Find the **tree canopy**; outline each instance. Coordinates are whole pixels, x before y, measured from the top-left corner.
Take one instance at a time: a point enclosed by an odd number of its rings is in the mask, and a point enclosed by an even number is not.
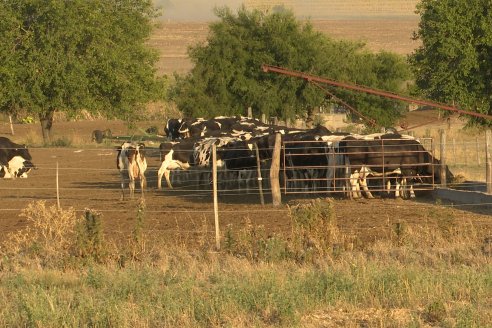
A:
[[[48,140],[54,111],[65,111],[69,116],[74,115],[82,109],[103,114],[109,117],[131,118],[141,106],[150,100],[157,98],[162,89],[162,80],[156,76],[154,66],[158,58],[156,52],[151,50],[145,44],[153,28],[152,23],[157,14],[151,0],[26,0],[20,1],[0,0],[0,111],[14,113],[20,107],[39,117],[42,125],[43,137]]]
[[[206,42],[193,47],[188,51],[194,65],[190,73],[184,76],[176,76],[176,84],[172,92],[172,97],[185,115],[210,117],[216,115],[233,115],[244,114],[247,108],[251,106],[255,115],[263,114],[292,119],[296,115],[302,115],[327,101],[326,93],[304,80],[262,72],[261,64],[274,65],[342,81],[356,83],[395,92],[400,92],[410,74],[405,59],[401,56],[386,52],[374,54],[366,50],[363,43],[332,39],[321,33],[314,30],[311,24],[298,22],[291,11],[281,10],[268,14],[255,10],[249,11],[243,7],[235,13],[225,7],[216,9],[219,20],[210,25],[210,33]],[[330,91],[382,125],[390,125],[399,117],[402,104],[383,98],[329,88]]]
[[[418,11],[421,17],[419,28],[414,37],[420,39],[422,44],[410,57],[410,62],[415,75],[418,92],[424,97],[457,106],[464,110],[472,111],[492,115],[492,2],[485,0],[458,1],[454,0],[423,0],[418,7]],[[476,123],[491,126],[492,122],[478,118],[470,117],[470,123]]]

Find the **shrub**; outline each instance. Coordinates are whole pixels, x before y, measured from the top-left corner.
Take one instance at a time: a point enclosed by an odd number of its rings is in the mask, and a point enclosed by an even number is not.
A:
[[[30,203],[19,215],[26,218],[26,227],[20,231],[10,234],[0,249],[4,259],[9,259],[15,263],[37,263],[43,267],[64,267],[72,263],[74,259],[87,258],[101,263],[109,254],[108,249],[103,237],[100,214],[89,209],[85,210],[85,220],[77,218],[75,210],[71,207],[65,210],[57,207],[56,205],[48,206],[44,200]]]
[[[316,199],[303,204],[299,204],[288,208],[292,222],[292,244],[293,251],[297,260],[314,260],[319,257],[323,257],[332,254],[335,248],[337,255],[340,251],[340,244],[342,237],[338,229],[332,201],[331,199],[324,200]]]
[[[77,227],[77,243],[78,255],[87,258],[92,259],[97,262],[103,262],[107,255],[108,254],[104,239],[100,213],[89,209],[85,209],[85,220],[80,222]]]
[[[433,324],[442,323],[447,316],[447,314],[446,309],[444,303],[441,301],[434,301],[429,304],[426,308],[424,312],[424,320],[428,323]]]
[[[285,259],[289,257],[288,250],[288,245],[286,241],[277,236],[267,234],[263,226],[255,226],[248,220],[246,227],[242,229],[235,235],[232,230],[232,226],[228,225],[225,235],[225,251],[236,256],[258,261],[268,261],[270,262]]]
[[[64,137],[54,140],[48,145],[46,146],[57,147],[71,147],[73,142],[72,140],[66,137]]]
[[[27,226],[25,229],[9,235],[2,248],[2,253],[8,257],[15,257],[19,255],[27,259],[38,259],[42,265],[49,265],[58,260],[65,258],[73,245],[73,241],[75,234],[75,228],[78,221],[74,209],[70,208],[63,210],[55,205],[50,206],[46,205],[46,201],[36,201],[28,204],[26,208],[22,210],[20,216],[26,218]]]

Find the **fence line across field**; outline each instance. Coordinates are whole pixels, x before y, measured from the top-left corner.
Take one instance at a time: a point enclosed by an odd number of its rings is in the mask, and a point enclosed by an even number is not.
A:
[[[192,210],[188,209],[184,210],[168,209],[158,209],[154,210],[150,209],[146,209],[144,213],[153,214],[165,213],[172,214],[213,214],[214,212],[213,208],[208,209]],[[289,209],[275,208],[268,208],[254,209],[250,208],[246,210],[235,209],[233,210],[221,209],[220,213],[224,214],[233,213],[242,213],[246,214],[251,213],[278,213],[283,212],[287,213]],[[479,204],[473,203],[464,203],[456,204],[452,203],[448,204],[444,203],[439,204],[440,207],[445,208],[455,208],[478,207],[488,208],[492,206],[492,202],[484,203]],[[90,208],[93,210],[103,213],[128,213],[134,210],[137,211],[137,206],[133,207],[135,208],[127,209]],[[24,208],[10,207],[12,208],[0,208],[0,212],[20,212],[26,209]],[[421,204],[417,203],[412,203],[412,208],[417,210],[421,208],[427,208],[430,206],[425,203]],[[387,206],[379,205],[375,208],[383,209],[389,207],[394,207],[394,204],[389,203]],[[84,213],[86,209],[75,209],[75,212]],[[186,215],[179,218],[183,220],[187,219]],[[62,200],[62,208],[67,208],[67,206],[63,206],[63,198]],[[5,219],[11,219],[9,218],[0,218],[0,220]],[[53,196],[53,200],[56,204],[56,200]]]
[[[327,167],[303,166],[291,167],[285,164],[286,160],[286,156],[299,156],[296,154],[286,154],[285,151],[291,142],[285,142],[278,147],[284,150],[283,155],[284,166],[278,166],[282,173],[279,177],[279,182],[282,182],[279,192],[285,194],[294,191],[288,186],[289,182],[299,183],[304,182],[311,182],[315,183],[324,179],[319,177],[297,178],[287,178],[288,171],[298,170],[320,170],[327,169]],[[114,172],[114,168],[91,168],[89,164],[101,160],[93,159],[89,156],[77,161],[77,167],[63,167],[62,156],[53,155],[54,160],[59,164],[57,168],[54,164],[46,163],[42,163],[38,166],[44,170],[59,170],[57,176],[60,180],[59,183],[63,185],[63,177],[71,172],[75,175],[80,170],[96,172]],[[273,190],[267,183],[269,179],[267,171],[271,171],[271,167],[265,167],[265,163],[254,168],[243,171],[249,174],[249,183],[256,182],[256,186],[247,186],[248,190],[256,191],[260,191],[264,188],[267,193]],[[425,138],[419,139],[426,148],[430,148],[431,154],[439,153],[440,157],[449,163],[451,158],[456,161],[455,150],[458,143],[453,139],[451,151],[454,156],[449,156],[450,150],[444,133],[443,133],[438,147],[435,147],[431,138]],[[208,169],[191,169],[184,172],[173,172],[172,177],[176,179],[179,175],[186,174],[188,185],[182,186],[176,186],[178,190],[186,190],[189,192],[194,192],[202,189],[192,187],[194,186],[211,188],[212,180],[202,184],[203,179],[194,179],[190,176],[194,174],[209,174]],[[490,159],[490,143],[489,139],[485,138],[484,148],[480,145],[478,139],[475,147],[471,147],[473,151],[484,150],[484,172],[487,177],[486,183],[488,192],[491,193],[489,186],[492,185],[490,175]],[[107,148],[69,149],[47,148],[33,148],[38,151],[47,150],[51,152],[55,149],[69,152],[100,151],[111,150],[111,152],[99,155],[104,156],[115,154],[114,149]],[[342,192],[347,191],[342,188],[335,187],[331,190],[326,187],[321,187],[314,190],[298,190],[297,193],[306,193],[321,194],[327,192]],[[224,192],[220,184],[229,184],[233,182],[238,182],[233,178],[227,178],[223,175],[223,171],[219,170],[218,175],[218,188],[219,192]],[[336,185],[339,181],[346,181],[349,177],[342,175],[334,175],[332,179]],[[335,172],[338,170],[342,171],[344,167],[335,164],[330,166]],[[334,154],[333,149],[330,153],[321,151],[314,156],[324,155],[329,156]],[[158,178],[150,174],[148,181],[152,183]],[[151,152],[158,153],[158,150],[154,148],[147,148]],[[152,172],[159,167],[149,167],[149,172]],[[56,190],[69,190],[64,187],[60,187]],[[275,189],[272,197],[277,197]],[[420,163],[419,165],[427,165],[430,163]],[[407,178],[418,178],[415,176],[410,176]],[[232,187],[228,187],[232,191],[236,189]],[[368,180],[374,180],[377,178],[373,177]],[[473,185],[473,183],[468,182],[467,185]],[[489,130],[486,135],[491,135]],[[238,160],[244,157],[237,157]],[[175,192],[176,190],[170,191],[167,192]],[[382,187],[379,191],[383,191]],[[386,153],[391,153],[391,150]]]
[[[92,168],[89,166],[83,166],[79,167],[79,165],[76,167],[62,167],[63,163],[59,168],[60,172],[62,172],[64,176],[66,172],[72,170],[76,173],[80,170],[101,171],[106,171],[110,172],[114,170],[111,168],[104,169]],[[39,167],[45,169],[56,169],[50,165],[46,164],[40,164]],[[86,164],[98,160],[90,160],[86,159],[83,161],[78,161],[78,164]],[[191,172],[201,173],[205,170],[199,169],[191,169],[186,171]],[[283,172],[285,178],[285,172],[294,169],[284,166]],[[442,158],[445,153],[442,149],[444,147],[440,147],[439,154]],[[316,169],[316,167],[310,167],[307,166],[303,167],[297,167],[300,169]],[[148,181],[153,181],[156,177],[150,176]],[[47,150],[60,151],[57,149],[55,150],[51,148],[43,148]],[[268,171],[263,166],[259,171]],[[426,139],[422,139],[424,144],[428,144]],[[317,155],[327,155],[330,153],[320,153]],[[456,146],[456,141],[453,142],[453,148],[457,147]],[[287,156],[296,156],[296,154],[290,154]],[[451,157],[456,161],[456,155]],[[445,145],[445,142],[441,142],[440,145]],[[431,145],[431,154],[434,147]],[[288,190],[284,185],[283,190]],[[223,178],[221,182],[227,182]],[[487,145],[485,149],[484,153],[486,153]],[[474,147],[475,150],[480,147]],[[297,179],[297,181],[303,181],[298,179]],[[426,162],[421,165],[427,164]],[[98,148],[93,150],[99,150]],[[239,157],[235,159],[241,159]],[[87,150],[92,150],[91,148]],[[264,177],[259,177],[262,179]]]

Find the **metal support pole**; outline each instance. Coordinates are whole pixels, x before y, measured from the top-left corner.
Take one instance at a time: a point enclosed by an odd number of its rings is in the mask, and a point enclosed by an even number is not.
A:
[[[262,177],[261,172],[261,163],[260,159],[258,146],[257,143],[254,143],[255,153],[256,153],[257,171],[257,178],[260,196],[261,205],[263,205],[265,204],[264,200],[263,189]]]
[[[443,128],[440,131],[440,179],[441,187],[445,187],[447,186],[447,182],[446,167],[447,167],[446,162],[446,132]]]

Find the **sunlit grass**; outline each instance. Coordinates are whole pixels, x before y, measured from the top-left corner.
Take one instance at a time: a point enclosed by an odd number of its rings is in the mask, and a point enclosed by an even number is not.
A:
[[[333,207],[329,200],[315,200],[292,207],[293,232],[291,236],[272,236],[265,233],[261,226],[248,226],[238,231],[230,230],[223,236],[223,250],[218,252],[214,250],[214,241],[205,236],[199,245],[148,243],[142,229],[145,224],[145,209],[141,203],[136,210],[135,228],[127,243],[101,239],[100,213],[86,212],[85,217],[77,218],[71,210],[59,210],[42,202],[31,204],[22,214],[37,228],[29,233],[18,232],[2,245],[0,266],[0,326],[37,326],[41,327],[86,326],[148,327],[155,326],[211,327],[220,326],[242,327],[291,326],[316,327],[328,324],[332,318],[345,327],[357,327],[361,325],[410,327],[428,325],[459,327],[483,327],[492,325],[492,275],[491,254],[471,222],[462,222],[440,207],[421,213],[423,219],[434,219],[434,225],[411,226],[395,225],[387,236],[373,243],[361,245],[338,230]]]

